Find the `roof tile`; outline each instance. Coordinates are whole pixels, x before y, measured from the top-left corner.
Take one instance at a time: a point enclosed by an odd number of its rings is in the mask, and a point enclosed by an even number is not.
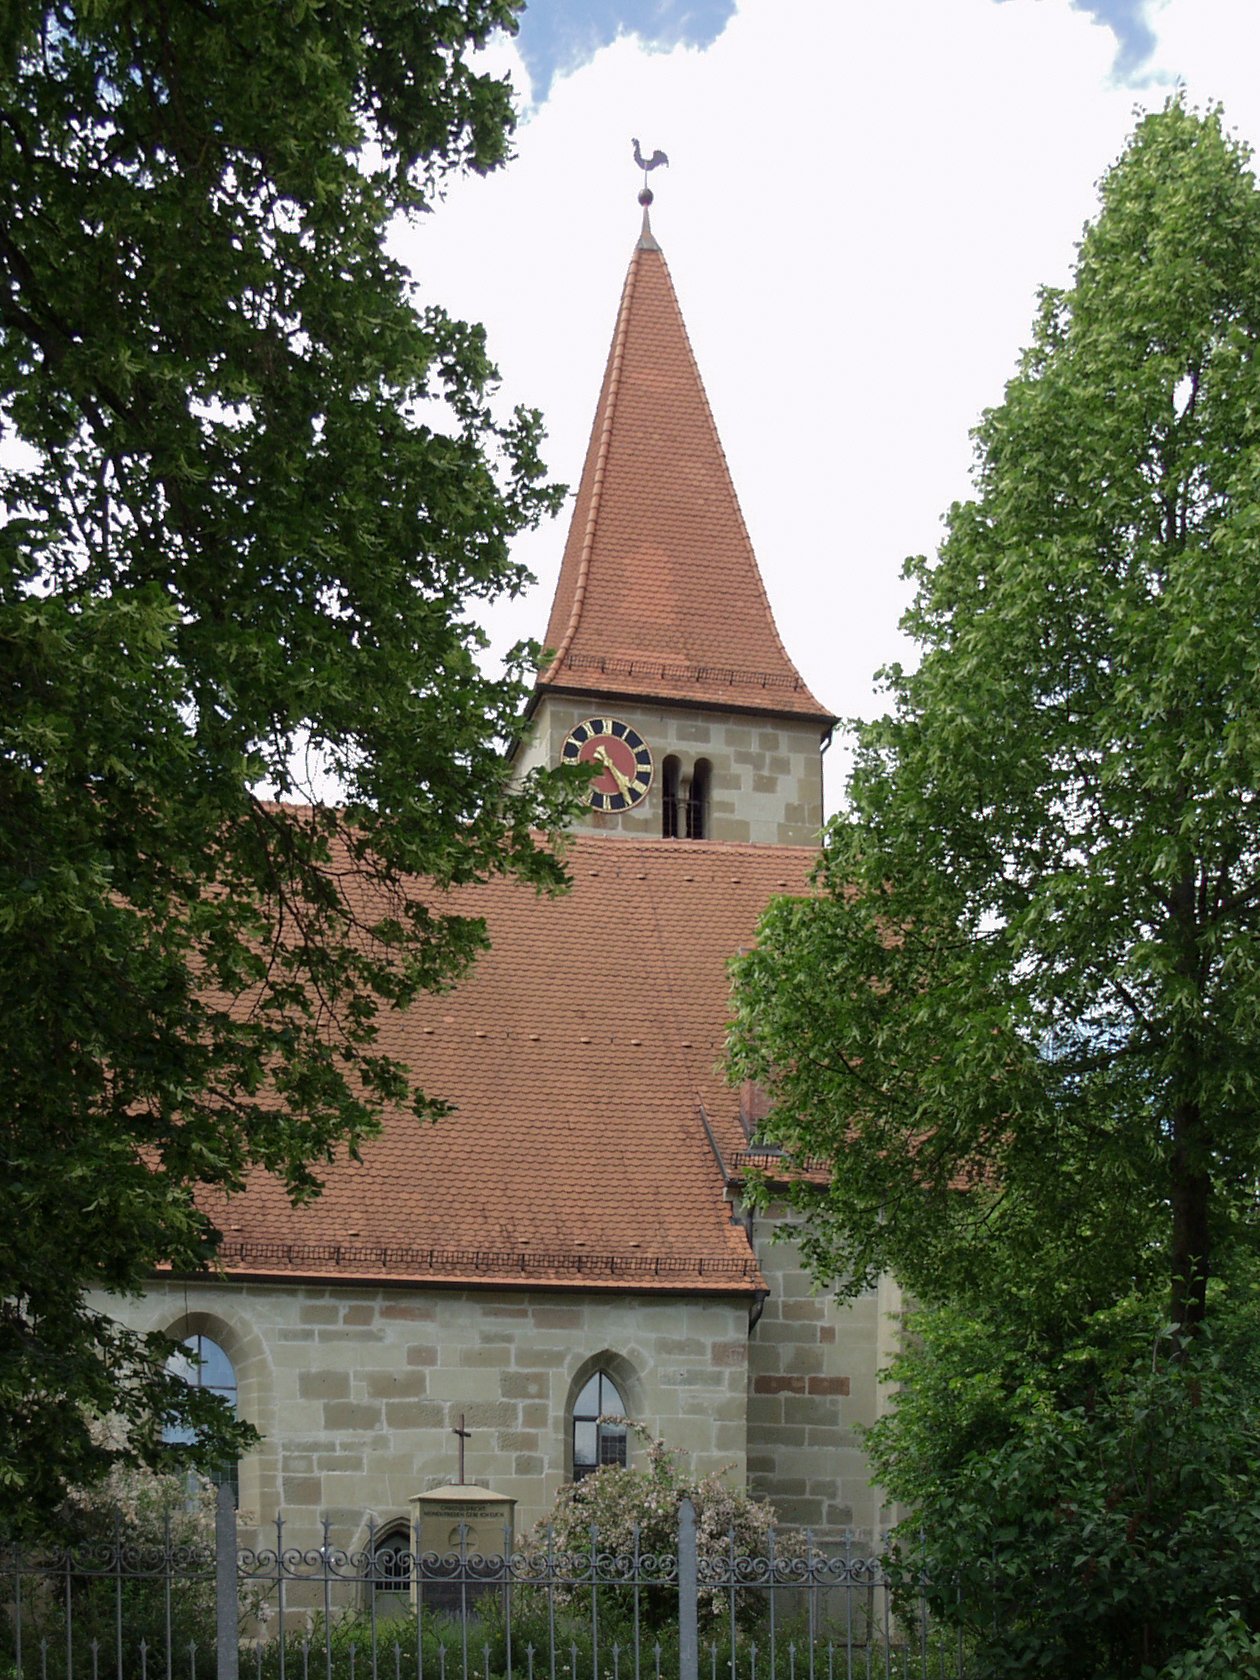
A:
[[[492,944],[458,988],[381,1017],[379,1049],[407,1060],[428,1094],[453,1101],[457,1112],[432,1127],[393,1111],[358,1163],[342,1158],[327,1173],[325,1194],[313,1205],[291,1208],[279,1184],[262,1173],[218,1215],[226,1234],[220,1261],[236,1274],[354,1277],[455,1283],[749,1293],[761,1281],[748,1244],[724,1198],[723,1177],[705,1133],[701,1108],[727,1161],[745,1146],[736,1095],[720,1070],[728,1016],[728,959],[749,942],[768,897],[784,882],[804,892],[815,854],[809,849],[579,835],[571,840],[572,891],[554,900],[510,881],[495,880],[452,892],[442,906],[485,917]]]

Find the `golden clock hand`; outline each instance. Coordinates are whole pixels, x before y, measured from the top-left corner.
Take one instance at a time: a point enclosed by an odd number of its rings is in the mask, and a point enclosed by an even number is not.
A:
[[[600,744],[593,750],[592,757],[598,760],[613,777],[628,803],[632,803],[631,786],[630,780],[619,768],[608,752],[607,748]]]

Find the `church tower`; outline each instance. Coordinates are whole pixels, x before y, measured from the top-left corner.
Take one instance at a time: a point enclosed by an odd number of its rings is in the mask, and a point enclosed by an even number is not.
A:
[[[590,759],[604,767],[591,783],[584,826],[631,837],[814,845],[823,822],[821,753],[835,721],[807,689],[779,638],[661,248],[651,232],[645,190],[642,232],[631,257],[545,640],[553,659],[540,675],[530,708],[534,732],[518,753],[518,768]]]

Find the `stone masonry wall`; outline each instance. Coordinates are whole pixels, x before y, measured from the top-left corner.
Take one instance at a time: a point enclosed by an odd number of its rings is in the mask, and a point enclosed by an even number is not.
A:
[[[770,1292],[749,1343],[748,1468],[750,1492],[773,1500],[782,1521],[822,1530],[855,1528],[875,1538],[887,1519],[880,1492],[872,1486],[859,1432],[885,1409],[889,1396],[876,1375],[890,1359],[897,1331],[898,1293],[892,1280],[851,1303],[838,1305],[830,1295],[814,1292],[794,1242],[773,1240],[776,1227],[789,1221],[781,1209],[773,1210],[754,1227],[755,1249]]]
[[[558,764],[564,739],[575,724],[592,715],[614,715],[635,728],[651,748],[655,767],[652,787],[642,803],[629,813],[587,813],[585,825],[605,831],[645,837],[662,835],[662,760],[676,754],[685,777],[699,758],[711,764],[710,839],[766,844],[814,845],[823,824],[822,773],[818,725],[785,719],[763,718],[747,713],[652,707],[629,702],[575,700],[568,697],[545,695],[540,703],[533,736],[517,757],[518,776],[538,764]]]
[[[571,1467],[570,1407],[590,1373],[602,1365],[616,1380],[630,1414],[688,1457],[701,1474],[726,1467],[735,1485],[745,1476],[748,1329],[746,1301],[662,1296],[288,1285],[282,1283],[156,1282],[141,1303],[96,1302],[138,1328],[207,1335],[222,1345],[237,1369],[240,1414],[259,1427],[264,1441],[240,1465],[241,1509],[264,1525],[282,1508],[295,1543],[315,1534],[326,1512],[343,1543],[361,1534],[368,1511],[380,1522],[407,1515],[410,1496],[457,1479],[456,1441],[451,1432],[462,1410],[472,1434],[466,1449],[466,1478],[516,1498],[518,1535],[545,1513]]]

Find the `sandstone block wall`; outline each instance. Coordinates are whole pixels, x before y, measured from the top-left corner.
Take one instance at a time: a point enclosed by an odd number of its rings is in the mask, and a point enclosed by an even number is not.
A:
[[[224,1347],[237,1369],[240,1413],[262,1431],[263,1441],[240,1465],[241,1509],[265,1526],[281,1508],[295,1545],[316,1534],[326,1512],[343,1544],[362,1535],[368,1511],[380,1522],[408,1516],[410,1497],[456,1479],[458,1446],[451,1431],[462,1411],[472,1435],[466,1446],[466,1477],[517,1499],[518,1534],[544,1515],[571,1469],[570,1413],[573,1401],[592,1371],[602,1366],[614,1377],[630,1415],[687,1455],[698,1473],[726,1469],[735,1486],[745,1480],[748,1333],[746,1302],[718,1299],[213,1282],[155,1283],[142,1302],[98,1301],[98,1305],[139,1328],[208,1335]]]
[[[776,1227],[791,1224],[783,1209],[773,1209],[753,1226],[756,1254],[771,1292],[749,1342],[748,1471],[750,1492],[773,1500],[782,1522],[809,1526],[820,1531],[855,1528],[876,1538],[887,1520],[881,1494],[872,1485],[860,1437],[861,1426],[872,1423],[889,1401],[877,1374],[890,1359],[897,1331],[898,1293],[892,1280],[851,1303],[838,1305],[830,1295],[814,1292],[795,1242],[773,1240]]]
[[[592,715],[615,715],[636,729],[651,748],[655,769],[652,788],[641,804],[628,814],[588,813],[585,824],[603,831],[658,838],[662,831],[662,762],[669,754],[679,757],[682,774],[688,777],[697,759],[706,759],[711,766],[710,839],[767,844],[814,845],[823,824],[822,771],[818,725],[745,713],[651,707],[629,702],[585,701],[547,695],[540,702],[534,733],[517,760],[518,776],[538,764],[558,764],[564,738],[577,723]]]

